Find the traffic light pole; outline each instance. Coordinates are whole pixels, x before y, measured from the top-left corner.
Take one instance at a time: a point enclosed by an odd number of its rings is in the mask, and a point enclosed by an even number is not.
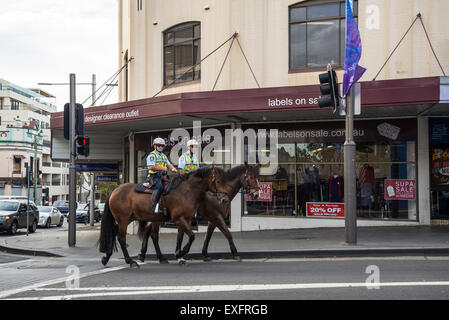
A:
[[[345,244],[357,244],[357,226],[356,203],[356,181],[355,166],[356,144],[353,137],[354,127],[354,96],[353,89],[352,87],[346,97],[346,140],[344,144],[344,191],[345,213]]]
[[[75,74],[70,74],[70,93],[69,116],[69,133],[70,131],[69,140],[70,161],[69,174],[69,226],[68,243],[69,247],[74,247],[76,243],[76,156],[75,143],[76,139],[75,135],[76,115],[75,117],[76,99],[76,79]]]
[[[91,183],[90,206],[90,226],[94,226],[94,219],[95,201],[95,174],[93,171],[91,174],[91,180],[90,178]]]

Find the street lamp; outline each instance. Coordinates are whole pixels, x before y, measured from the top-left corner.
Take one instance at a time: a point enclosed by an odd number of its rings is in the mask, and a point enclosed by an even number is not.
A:
[[[92,106],[95,106],[96,96],[96,76],[94,73],[92,76],[92,82],[90,83],[76,83],[76,85],[91,85],[92,87]],[[70,83],[53,83],[41,82],[37,84],[40,85],[47,86],[58,85],[70,85]]]

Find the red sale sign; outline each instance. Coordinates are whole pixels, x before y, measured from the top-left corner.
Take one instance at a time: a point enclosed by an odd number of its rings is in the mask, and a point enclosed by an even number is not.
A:
[[[259,192],[259,196],[257,200],[252,200],[249,194],[247,194],[247,201],[256,201],[271,202],[272,200],[272,194],[273,190],[272,186],[272,182],[259,182],[260,191]]]
[[[385,179],[385,200],[416,200],[416,196],[415,187],[416,187],[415,180],[393,179]]]
[[[344,203],[328,203],[310,202],[306,202],[306,213],[307,217],[325,217],[344,218]]]

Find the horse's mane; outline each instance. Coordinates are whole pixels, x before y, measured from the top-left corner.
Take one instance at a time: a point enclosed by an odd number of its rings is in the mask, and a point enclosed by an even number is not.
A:
[[[238,176],[239,176],[246,170],[246,166],[245,165],[242,165],[235,167],[227,170],[227,171],[224,172],[224,178],[229,181],[229,180],[233,180]]]

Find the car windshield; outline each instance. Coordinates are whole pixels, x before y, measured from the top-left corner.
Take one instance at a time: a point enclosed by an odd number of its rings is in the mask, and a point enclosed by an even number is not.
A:
[[[46,206],[38,206],[39,213],[40,212],[51,212],[51,209],[53,208]]]
[[[7,211],[16,211],[18,208],[19,204],[18,202],[8,201],[0,201],[0,210]]]
[[[68,202],[67,201],[59,200],[55,202],[54,205],[57,206],[63,206],[68,205]]]
[[[89,205],[84,203],[80,203],[78,206],[79,209],[82,210],[87,210],[89,209]]]

